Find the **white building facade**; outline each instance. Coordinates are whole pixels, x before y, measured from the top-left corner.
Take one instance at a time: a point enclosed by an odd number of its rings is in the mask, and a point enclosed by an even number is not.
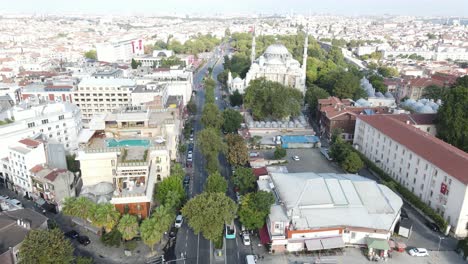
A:
[[[468,181],[468,154],[434,137],[430,134],[418,128],[385,115],[376,115],[372,116],[358,116],[355,128],[354,145],[357,149],[394,179],[409,190],[443,217],[448,223],[456,236],[463,237],[468,236],[468,191],[467,187]]]
[[[144,54],[144,45],[142,39],[128,39],[130,40],[114,41],[96,44],[97,57],[99,61],[112,62],[127,62],[131,60],[135,56]]]

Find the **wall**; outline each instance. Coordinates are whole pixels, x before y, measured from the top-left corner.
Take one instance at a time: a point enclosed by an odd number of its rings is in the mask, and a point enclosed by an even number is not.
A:
[[[116,168],[117,152],[91,153],[86,153],[83,151],[79,151],[76,159],[80,161],[80,166],[82,175],[81,177],[83,181],[83,186],[93,185],[100,182],[108,182],[113,183],[113,172]],[[112,159],[115,162],[112,165]]]
[[[150,204],[151,203],[148,202],[144,203],[137,203],[119,204],[115,204],[115,208],[122,214],[124,214],[128,207],[128,213],[132,215],[135,215],[141,217],[141,219],[145,219],[149,216],[150,208]]]

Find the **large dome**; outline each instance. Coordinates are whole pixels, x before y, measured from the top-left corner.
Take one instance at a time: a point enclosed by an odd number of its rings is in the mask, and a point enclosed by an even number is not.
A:
[[[289,53],[289,52],[285,46],[281,44],[275,44],[268,46],[268,47],[265,52],[265,54],[272,55],[288,55]]]

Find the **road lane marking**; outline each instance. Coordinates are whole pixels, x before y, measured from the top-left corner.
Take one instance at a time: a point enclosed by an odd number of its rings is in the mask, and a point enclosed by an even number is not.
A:
[[[200,234],[198,234],[197,249],[197,264],[199,263],[199,246]]]

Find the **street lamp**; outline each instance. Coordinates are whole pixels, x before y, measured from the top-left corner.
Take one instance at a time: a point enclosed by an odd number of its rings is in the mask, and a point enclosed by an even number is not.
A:
[[[441,241],[445,239],[445,237],[439,236],[438,250],[439,251],[440,251],[440,247]]]

